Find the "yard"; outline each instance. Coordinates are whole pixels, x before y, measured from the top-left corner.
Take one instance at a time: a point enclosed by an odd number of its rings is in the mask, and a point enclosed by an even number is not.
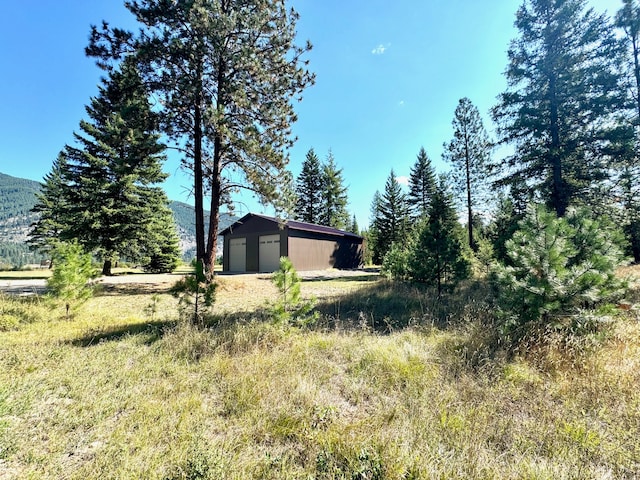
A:
[[[392,284],[366,271],[359,276],[314,275],[303,281],[303,296],[316,295],[322,319],[311,329],[273,325],[265,309],[277,294],[267,275],[219,276],[215,323],[202,330],[177,321],[177,300],[166,292],[171,282],[112,282],[78,310],[73,320],[64,320],[64,312],[41,298],[0,296],[0,311],[5,327],[0,329],[0,479],[176,478],[244,479],[248,478],[389,479],[423,478],[514,479],[639,479],[640,475],[640,324],[632,311],[623,312],[601,336],[570,345],[556,340],[512,359],[486,348],[486,319],[492,315],[486,290],[476,284],[467,285],[444,305],[438,304],[428,290]]]

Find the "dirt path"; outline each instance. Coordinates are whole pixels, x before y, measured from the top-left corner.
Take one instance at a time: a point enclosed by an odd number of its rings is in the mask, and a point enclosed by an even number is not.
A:
[[[165,290],[182,278],[183,274],[152,274],[135,273],[128,274],[98,277],[96,284],[102,285],[107,289],[116,289],[131,286],[141,290]],[[46,292],[46,279],[1,279],[0,284],[0,292],[19,296],[42,294]],[[329,269],[303,272],[299,272],[300,277],[306,280],[328,280],[338,278],[375,275],[377,271],[367,270],[341,270]],[[237,283],[245,280],[260,279],[267,280],[271,278],[271,274],[261,273],[255,274],[218,274],[223,283]]]

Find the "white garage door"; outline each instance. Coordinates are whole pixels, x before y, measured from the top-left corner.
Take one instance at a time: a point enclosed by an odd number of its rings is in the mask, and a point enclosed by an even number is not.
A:
[[[230,240],[230,244],[229,246],[230,250],[229,255],[229,270],[232,272],[246,272],[246,238],[235,238]]]
[[[280,248],[280,237],[279,233],[274,235],[270,235],[260,236],[259,241],[259,270],[262,272],[273,272],[279,268]]]

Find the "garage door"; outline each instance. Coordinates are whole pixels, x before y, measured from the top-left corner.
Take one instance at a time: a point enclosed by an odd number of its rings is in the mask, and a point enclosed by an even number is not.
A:
[[[259,241],[259,270],[262,272],[273,272],[279,268],[280,248],[280,235],[278,234],[272,235],[260,236]]]
[[[229,270],[232,272],[246,272],[246,238],[235,238],[230,240],[230,244],[229,246],[230,250],[229,255]]]

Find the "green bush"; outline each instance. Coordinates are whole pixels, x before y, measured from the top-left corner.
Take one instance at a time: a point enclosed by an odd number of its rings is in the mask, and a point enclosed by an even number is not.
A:
[[[273,274],[273,282],[280,292],[279,300],[273,305],[271,310],[275,323],[283,323],[287,324],[294,323],[300,325],[308,325],[315,322],[318,317],[318,312],[312,312],[315,307],[316,302],[316,298],[306,299],[301,299],[301,280],[292,264],[291,260],[287,257],[280,257],[279,269]]]
[[[66,317],[69,318],[71,308],[85,301],[93,295],[93,288],[88,282],[97,275],[91,263],[91,255],[85,252],[79,242],[62,242],[57,244],[52,253],[53,261],[53,273],[47,282],[50,293],[56,298],[64,302],[66,310]]]
[[[409,263],[413,252],[413,245],[409,242],[394,242],[389,250],[384,257],[381,268],[381,273],[391,279],[405,280],[409,278],[411,274]]]
[[[587,210],[570,209],[562,219],[540,206],[530,205],[513,238],[506,242],[507,252],[511,265],[498,264],[494,270],[499,289],[499,301],[503,335],[516,342],[533,329],[567,326],[575,318],[582,318],[581,311],[612,299],[622,293],[624,284],[615,277],[615,270],[623,260],[622,234],[603,220],[593,219]]]
[[[212,272],[207,272],[202,261],[193,260],[192,264],[194,269],[192,273],[187,275],[173,286],[171,292],[179,301],[179,305],[181,317],[190,321],[195,324],[204,324],[206,315],[213,306],[215,302],[217,284]]]

